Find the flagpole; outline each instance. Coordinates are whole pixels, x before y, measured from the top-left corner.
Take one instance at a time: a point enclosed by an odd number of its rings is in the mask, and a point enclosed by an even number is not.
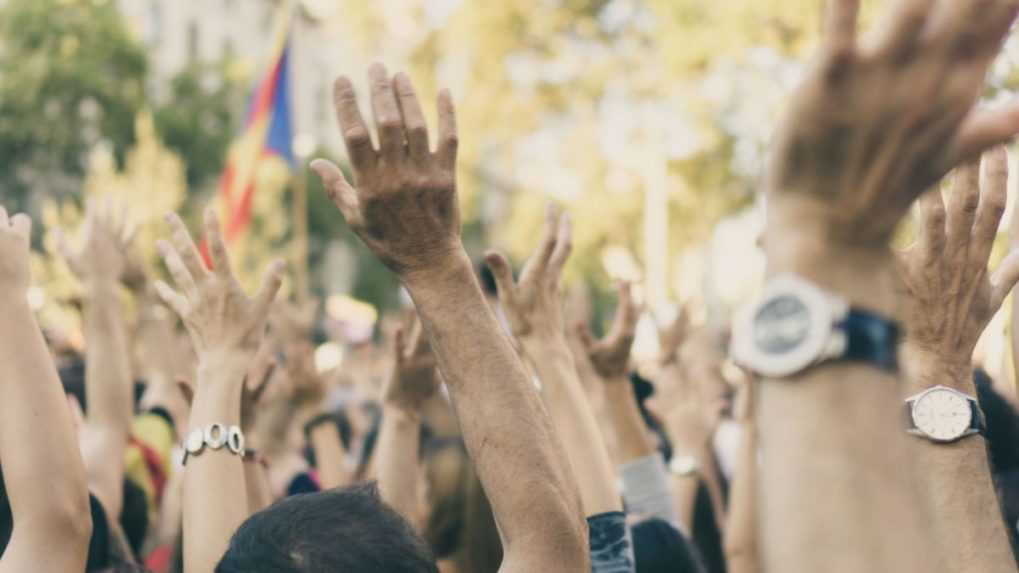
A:
[[[294,231],[293,248],[293,265],[295,282],[294,287],[296,300],[300,303],[306,302],[310,296],[309,271],[308,261],[309,251],[308,216],[306,174],[303,161],[302,161],[293,186],[293,227]]]

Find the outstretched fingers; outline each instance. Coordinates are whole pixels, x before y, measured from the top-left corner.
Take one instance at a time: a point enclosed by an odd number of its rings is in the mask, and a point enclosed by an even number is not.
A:
[[[393,84],[384,65],[377,62],[369,67],[368,75],[371,93],[371,104],[378,134],[380,150],[380,158],[392,165],[404,157],[405,137],[402,120]]]
[[[947,249],[954,254],[967,251],[971,236],[973,224],[980,200],[979,175],[980,168],[978,161],[972,161],[964,164],[956,170],[951,179],[951,188],[946,204]]]
[[[285,263],[281,260],[275,260],[267,269],[264,274],[261,286],[253,299],[254,309],[255,315],[263,319],[267,318],[269,310],[282,284],[282,278],[285,267]]]
[[[572,251],[572,223],[569,214],[564,212],[560,217],[558,223],[558,230],[554,248],[549,261],[549,268],[551,273],[558,279]]]
[[[412,160],[419,163],[424,163],[430,156],[429,136],[424,115],[410,78],[405,73],[401,72],[395,75],[392,81],[392,87],[397,97],[397,101],[405,130],[408,153]]]
[[[1019,281],[1019,251],[1014,251],[1009,253],[992,275],[990,283],[991,287],[991,307],[995,310],[1001,306],[1005,299]]]
[[[949,166],[977,157],[982,153],[992,147],[1012,141],[1019,132],[1019,100],[1014,100],[999,106],[988,109],[977,108],[971,111],[960,127],[947,158]]]
[[[229,257],[222,235],[220,223],[213,207],[208,207],[205,211],[204,218],[206,238],[213,267],[213,271],[222,278],[229,278],[231,275],[231,269]]]
[[[859,7],[859,0],[829,0],[825,34],[825,43],[823,55],[824,66],[831,72],[837,71],[854,53],[856,45],[856,32]]]
[[[500,299],[507,300],[511,297],[515,287],[514,279],[511,267],[507,259],[502,253],[495,251],[490,251],[485,254],[484,261],[492,273]]]
[[[346,77],[342,76],[335,80],[333,94],[334,104],[345,144],[352,164],[356,170],[368,170],[375,166],[377,159],[377,155],[372,142],[370,132],[361,114],[352,82]]]
[[[451,94],[448,89],[443,89],[438,93],[437,104],[438,120],[436,157],[440,168],[445,171],[451,172],[455,170],[458,146],[458,137],[454,103]]]
[[[986,267],[1006,205],[1008,168],[1007,163],[1007,152],[1000,146],[984,154],[980,183],[980,197],[971,238],[971,262],[975,267],[982,268]]]
[[[320,178],[328,196],[344,217],[348,224],[355,227],[360,224],[360,215],[356,190],[350,185],[340,168],[330,161],[322,159],[316,159],[308,165]]]

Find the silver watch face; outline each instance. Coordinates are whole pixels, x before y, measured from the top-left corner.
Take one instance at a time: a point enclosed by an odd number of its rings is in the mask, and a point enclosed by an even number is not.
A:
[[[774,298],[765,303],[756,313],[753,323],[754,344],[761,352],[772,355],[785,354],[802,345],[810,334],[811,318],[809,308],[798,298],[788,293]]]
[[[912,409],[912,417],[915,427],[932,439],[940,441],[950,441],[960,438],[970,429],[972,422],[972,409],[968,400],[961,394],[946,388],[934,388],[920,396],[914,403]]]

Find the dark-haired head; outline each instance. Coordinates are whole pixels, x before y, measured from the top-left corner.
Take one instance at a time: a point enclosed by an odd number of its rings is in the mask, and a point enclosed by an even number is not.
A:
[[[374,571],[390,573],[438,573],[435,561],[427,545],[413,530],[410,524],[381,500],[373,482],[339,489],[287,498],[252,516],[242,524],[231,540],[226,553],[216,568],[216,573],[313,573],[335,571]]]

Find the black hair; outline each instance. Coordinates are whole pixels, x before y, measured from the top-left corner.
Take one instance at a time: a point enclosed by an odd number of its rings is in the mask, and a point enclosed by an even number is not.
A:
[[[320,573],[336,571],[368,571],[384,573],[439,573],[435,561],[427,545],[414,531],[411,525],[380,499],[374,482],[338,489],[287,498],[253,515],[244,522],[233,536],[225,554],[215,569],[216,573]]]
[[[498,293],[497,284],[494,275],[489,267],[486,263],[483,262],[478,265],[478,273],[480,285],[487,296],[495,297]]]
[[[646,401],[655,394],[655,387],[653,382],[643,377],[634,370],[630,374],[629,378],[641,416],[647,428],[654,433],[657,439],[657,449],[667,463],[671,460],[673,452],[671,441],[663,423],[646,405]]]
[[[658,518],[652,518],[637,523],[631,529],[635,561],[635,573],[671,573],[675,572],[692,573],[706,573],[705,568],[697,548],[673,525]]]

